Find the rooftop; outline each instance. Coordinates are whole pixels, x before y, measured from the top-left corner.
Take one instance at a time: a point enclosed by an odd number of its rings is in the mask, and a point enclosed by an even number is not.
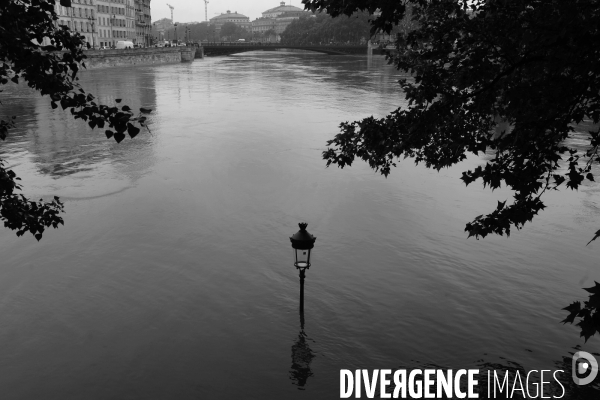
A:
[[[281,2],[279,6],[268,10],[263,12],[263,14],[267,13],[282,12],[289,12],[293,11],[298,12],[298,11],[302,12],[305,11],[300,8],[290,5],[286,5],[285,2]]]
[[[212,18],[211,19],[211,20],[215,20],[231,18],[241,18],[248,19],[250,18],[242,14],[237,13],[237,11],[233,12],[229,11],[231,10],[226,10],[228,11]]]

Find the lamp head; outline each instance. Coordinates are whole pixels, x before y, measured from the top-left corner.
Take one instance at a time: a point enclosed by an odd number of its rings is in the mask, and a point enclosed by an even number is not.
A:
[[[300,228],[300,230],[290,237],[291,244],[294,250],[295,260],[294,264],[296,268],[305,269],[310,267],[310,258],[312,249],[317,238],[311,234],[306,230],[307,226],[307,223],[303,222],[298,224]]]

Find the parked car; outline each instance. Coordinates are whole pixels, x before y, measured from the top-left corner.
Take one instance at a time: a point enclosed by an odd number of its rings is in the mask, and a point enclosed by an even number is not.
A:
[[[124,49],[129,48],[133,49],[134,47],[134,46],[133,42],[129,41],[118,41],[116,44],[116,49]]]

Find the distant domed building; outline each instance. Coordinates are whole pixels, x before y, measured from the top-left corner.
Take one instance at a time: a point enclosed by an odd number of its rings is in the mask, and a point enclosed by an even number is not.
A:
[[[298,13],[298,17],[307,13],[305,11],[297,7],[291,5],[287,5],[282,1],[279,6],[268,10],[262,13],[262,18],[275,18],[284,13]]]
[[[250,30],[251,28],[250,18],[242,14],[237,13],[237,11],[232,13],[229,9],[227,12],[214,17],[209,20],[209,25],[215,26],[215,31],[219,32],[223,24],[227,22],[231,22],[245,29]]]
[[[252,30],[253,34],[263,34],[268,31],[275,32],[273,39],[279,42],[281,33],[295,20],[300,18],[302,16],[311,16],[313,14],[291,5],[287,5],[282,1],[279,6],[268,10],[264,11],[261,18],[252,21]]]

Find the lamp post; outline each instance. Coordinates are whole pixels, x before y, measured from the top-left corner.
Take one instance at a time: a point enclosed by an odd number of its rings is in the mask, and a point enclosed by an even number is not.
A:
[[[70,18],[71,24],[70,28],[74,31],[75,31],[75,27],[73,19],[74,15],[74,9],[72,6],[71,9]]]
[[[307,223],[299,223],[300,230],[290,237],[290,239],[294,252],[295,259],[294,266],[299,270],[300,284],[300,311],[299,309],[302,331],[304,328],[304,288],[305,272],[311,265],[310,263],[311,251],[317,238],[312,235],[306,230],[307,226]]]
[[[114,45],[114,41],[113,30],[114,19],[116,18],[116,15],[114,13],[110,18],[111,25],[110,23],[111,31],[111,49]]]
[[[93,17],[89,16],[87,18],[92,28],[92,46],[94,49],[96,48],[95,43],[95,39],[94,35],[95,29],[95,22]]]
[[[299,223],[300,230],[290,237],[291,244],[294,250],[294,266],[299,270],[300,282],[300,307],[299,311],[300,315],[301,330],[296,341],[292,347],[292,364],[290,374],[291,378],[299,388],[303,388],[306,384],[309,377],[313,375],[309,365],[314,357],[314,355],[308,344],[307,337],[304,331],[304,286],[305,272],[311,265],[310,260],[316,237],[311,234],[306,230],[307,223]]]
[[[178,24],[179,23],[175,23],[174,26],[175,30],[174,28],[175,41],[174,39],[176,45],[180,44],[178,42],[177,28]]]

